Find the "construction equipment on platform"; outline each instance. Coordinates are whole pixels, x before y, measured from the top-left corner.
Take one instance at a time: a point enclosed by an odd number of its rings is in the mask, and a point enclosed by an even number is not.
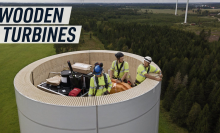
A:
[[[69,65],[69,70],[64,70],[60,72],[50,72],[48,76],[48,79],[46,79],[46,82],[44,82],[38,85],[38,89],[39,88],[42,90],[56,94],[64,96],[72,96],[77,97],[75,96],[82,97],[87,96],[89,89],[90,83],[90,79],[93,75],[91,71],[91,67],[92,65],[81,63],[76,63],[72,65],[71,65],[70,61],[67,61],[68,67]],[[56,76],[49,78],[50,73],[57,74]]]

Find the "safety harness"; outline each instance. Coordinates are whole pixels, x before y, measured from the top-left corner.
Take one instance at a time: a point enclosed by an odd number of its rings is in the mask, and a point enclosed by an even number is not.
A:
[[[147,72],[147,75],[150,71],[150,67],[151,69],[150,64]],[[146,71],[146,67],[144,67],[145,69]],[[142,65],[144,66],[143,63]]]
[[[97,87],[96,85],[95,95],[96,97],[97,90],[98,90],[100,86],[99,85],[98,78],[99,77],[95,76],[95,80]],[[108,84],[107,79],[107,78],[106,74],[103,73],[105,84],[105,88],[108,89],[109,82]]]
[[[116,61],[117,71],[118,69],[117,77],[115,78],[119,79],[120,72],[124,64],[124,60],[122,63],[119,69],[118,65],[118,61]]]

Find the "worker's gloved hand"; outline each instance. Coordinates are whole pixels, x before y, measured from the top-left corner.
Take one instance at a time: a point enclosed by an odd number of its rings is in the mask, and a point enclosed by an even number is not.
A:
[[[162,81],[162,78],[158,78],[155,80],[159,81]]]

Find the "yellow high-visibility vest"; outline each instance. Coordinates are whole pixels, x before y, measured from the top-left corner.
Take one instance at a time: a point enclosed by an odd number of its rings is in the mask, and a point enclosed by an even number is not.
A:
[[[105,82],[103,74],[101,75],[103,76],[99,77],[98,78],[99,87],[97,91],[96,96],[100,96],[105,92],[108,90],[109,94],[110,92],[112,87],[112,83],[108,74],[106,74],[108,84],[108,88],[106,90],[105,86]],[[95,94],[96,89],[97,85],[95,79],[95,74],[90,80],[90,86],[88,96],[94,96]]]
[[[122,78],[124,74],[124,73],[129,72],[129,67],[128,62],[124,61],[124,63],[120,72],[119,77],[120,78]],[[118,72],[116,64],[117,60],[116,60],[114,61],[113,61],[111,66],[111,70],[114,70],[114,77],[116,77],[117,79]],[[119,63],[118,66],[119,70],[120,68],[122,63]]]
[[[148,72],[153,73],[159,73],[160,70],[154,66],[152,65],[149,65],[149,66],[145,68],[143,64],[141,64],[138,66],[136,80],[140,82],[140,83],[144,81],[146,79],[145,75],[148,71],[149,67],[150,66],[150,71]]]

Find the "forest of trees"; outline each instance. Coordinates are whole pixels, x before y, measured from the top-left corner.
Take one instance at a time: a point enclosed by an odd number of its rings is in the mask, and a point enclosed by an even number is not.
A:
[[[162,85],[161,99],[163,99],[163,107],[170,112],[172,120],[179,125],[185,127],[190,131],[197,133],[205,133],[214,132],[219,133],[219,125],[217,124],[220,118],[220,75],[216,73],[220,71],[219,61],[220,63],[220,53],[216,52],[220,50],[220,43],[211,43],[207,42],[208,36],[211,34],[201,31],[200,36],[195,35],[195,33],[187,32],[170,28],[165,26],[154,26],[132,23],[128,24],[122,23],[102,23],[98,26],[97,33],[98,38],[102,41],[106,49],[117,50],[134,53],[143,56],[151,55],[154,62],[158,64],[162,69],[164,75]]]
[[[170,116],[173,122],[185,128],[190,132],[197,133],[220,133],[220,76],[218,73],[220,70],[220,52],[220,41],[211,43],[207,41],[210,35],[211,30],[207,33],[203,29],[198,36],[194,33],[172,28],[168,26],[161,26],[142,24],[133,22],[129,23],[119,22],[108,22],[109,17],[115,17],[119,18],[124,14],[136,15],[134,10],[121,10],[115,7],[99,7],[95,6],[93,7],[86,7],[86,11],[81,8],[73,7],[70,23],[72,25],[82,25],[84,31],[92,31],[93,35],[97,36],[104,45],[105,49],[122,51],[137,54],[143,56],[151,56],[153,60],[163,71],[163,77],[161,94],[161,98],[163,101],[163,108],[170,112]],[[108,11],[112,11],[109,14]]]

